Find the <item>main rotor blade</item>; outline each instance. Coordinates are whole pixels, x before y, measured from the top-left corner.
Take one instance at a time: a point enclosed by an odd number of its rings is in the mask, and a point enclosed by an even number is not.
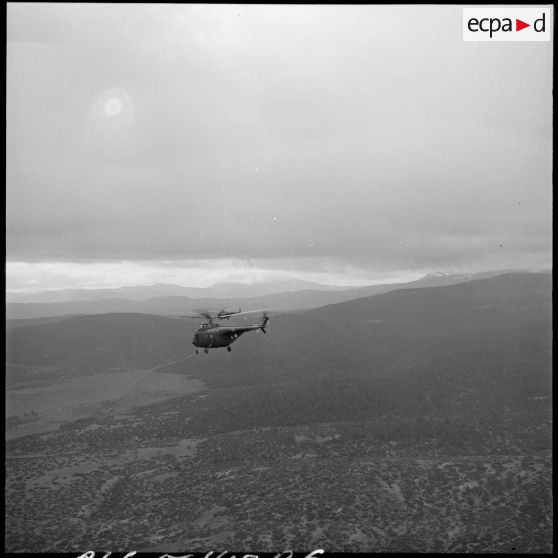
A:
[[[198,320],[204,318],[210,319],[214,319],[213,317],[209,317],[204,315],[171,315],[167,314],[166,317],[179,318],[187,318],[196,319]]]
[[[270,311],[269,309],[254,309],[256,310],[251,310],[239,312],[232,315],[239,315],[244,314],[261,312],[262,313],[266,313]]]
[[[210,310],[197,309],[193,308],[195,309],[191,309],[196,313],[197,313],[197,317],[203,317],[209,319],[214,319],[218,316],[214,313],[209,311]]]

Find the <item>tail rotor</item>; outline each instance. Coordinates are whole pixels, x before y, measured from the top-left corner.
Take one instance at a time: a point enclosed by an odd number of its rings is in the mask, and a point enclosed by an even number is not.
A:
[[[263,319],[262,323],[260,327],[261,330],[264,334],[267,333],[265,329],[266,326],[270,319],[269,315],[267,313],[263,313]]]

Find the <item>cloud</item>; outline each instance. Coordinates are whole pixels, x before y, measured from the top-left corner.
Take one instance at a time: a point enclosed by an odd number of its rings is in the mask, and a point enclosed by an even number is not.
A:
[[[8,12],[7,95],[7,258],[12,261],[183,260],[253,258],[257,260],[335,261],[380,270],[473,265],[502,260],[501,243],[510,261],[549,261],[551,245],[551,49],[543,43],[519,45],[464,43],[457,32],[462,11],[456,7],[314,6],[42,5],[37,9],[12,4]]]
[[[115,288],[134,285],[147,285],[161,283],[186,285],[196,287],[206,287],[216,284],[231,282],[250,284],[265,281],[291,280],[295,279],[342,286],[357,286],[378,283],[404,282],[419,278],[422,274],[415,272],[407,273],[403,272],[391,273],[373,272],[325,260],[312,261],[310,266],[305,262],[284,260],[260,261],[226,259],[228,260],[146,261],[141,262],[127,261],[110,261],[89,263],[49,262],[34,263],[22,262],[8,262],[6,267],[7,291],[26,293],[45,290],[54,290],[70,288]]]

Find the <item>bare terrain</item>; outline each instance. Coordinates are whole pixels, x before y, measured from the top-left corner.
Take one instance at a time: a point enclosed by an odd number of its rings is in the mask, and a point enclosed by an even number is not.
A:
[[[108,415],[125,412],[135,406],[162,400],[181,394],[186,394],[204,389],[203,383],[198,380],[175,374],[157,374],[157,369],[122,371],[117,369],[86,376],[72,377],[65,375],[53,382],[41,381],[43,369],[28,367],[26,380],[7,387],[6,400],[6,438],[10,439],[28,434],[44,432],[56,429],[61,425],[79,418]]]
[[[181,438],[193,431],[178,399],[167,412],[146,408],[131,415],[94,422],[90,418],[60,432],[20,439],[10,450],[7,465],[7,549],[29,552],[40,548],[53,552],[69,552],[93,548],[204,551],[210,548],[248,549],[269,552],[290,549],[302,551],[316,547],[338,551],[503,552],[550,552],[552,548],[551,455],[544,443],[550,437],[550,421],[525,430],[522,441],[506,434],[506,427],[517,429],[512,417],[503,417],[497,431],[483,430],[480,417],[474,426],[453,424],[445,439],[433,432],[413,430],[411,424],[400,424],[399,436],[390,423],[393,417],[345,423],[322,423],[305,426],[258,428],[200,437]],[[535,448],[530,437],[544,442]]]

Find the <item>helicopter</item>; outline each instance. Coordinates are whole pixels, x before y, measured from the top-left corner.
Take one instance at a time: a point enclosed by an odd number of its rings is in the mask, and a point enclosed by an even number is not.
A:
[[[242,326],[222,326],[214,320],[221,319],[229,319],[231,316],[257,312],[261,310],[254,310],[242,312],[240,308],[231,311],[223,309],[216,313],[212,313],[208,311],[197,311],[196,316],[185,315],[179,316],[187,318],[204,318],[207,320],[200,324],[194,336],[192,343],[195,348],[195,354],[199,353],[198,348],[203,348],[204,352],[207,354],[211,348],[215,348],[226,347],[227,351],[231,351],[230,345],[240,337],[243,333],[260,330],[266,334],[265,328],[270,318],[266,311],[262,311],[262,319],[261,323]]]

